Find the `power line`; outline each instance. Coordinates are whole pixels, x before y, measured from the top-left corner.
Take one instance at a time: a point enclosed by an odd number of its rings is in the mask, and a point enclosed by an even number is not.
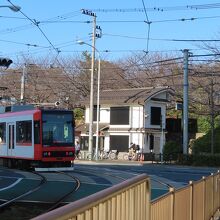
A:
[[[175,22],[180,22],[193,21],[203,19],[201,20],[208,19],[215,19],[220,18],[219,14],[214,16],[206,16],[200,17],[182,18],[173,19],[155,20],[149,20],[151,21],[145,20],[98,20],[99,23],[151,23],[149,24],[156,23]],[[84,23],[88,24],[92,23],[92,21],[88,21],[72,20],[54,20],[50,21],[40,21],[41,24],[52,23]]]
[[[189,57],[203,57],[216,56],[220,56],[220,53],[215,53],[217,54],[198,54],[196,55],[190,54]]]
[[[216,15],[217,16],[208,16],[198,17],[186,18],[172,19],[158,20],[152,21],[150,22],[155,23],[170,22],[178,22],[193,21],[203,19],[215,19],[220,17],[220,16]]]
[[[28,20],[25,18],[21,17],[7,16],[0,16],[0,18],[12,19],[23,20]]]
[[[21,11],[23,10],[19,10],[20,13],[34,24],[42,34],[44,37],[52,47],[57,53],[58,55],[59,53],[59,52],[58,48],[55,48],[51,41],[49,39],[43,31],[39,26],[39,23],[34,19],[29,18],[24,12]],[[16,7],[10,0],[6,0],[13,6]]]
[[[179,6],[161,7],[145,8],[147,9],[141,8],[123,8],[105,9],[93,9],[91,10],[95,12],[112,13],[123,13],[140,12],[144,12],[145,10],[149,12],[153,12],[157,11],[159,12],[170,11],[187,10],[198,10],[211,9],[215,9],[220,8],[220,3],[212,3],[214,4],[209,4],[191,5]]]
[[[1,42],[4,42],[9,43],[22,45],[34,47],[48,48],[48,46],[41,46],[36,44],[26,43],[18,42],[14,41],[4,40],[0,39]]]
[[[57,22],[63,20],[77,16],[81,13],[80,12],[79,10],[72,12],[64,14],[65,15],[59,15],[57,16],[52,18],[48,18],[48,20],[46,21],[38,21],[38,26],[39,24],[44,25],[42,24],[49,22],[47,23],[53,22],[54,19],[57,19]],[[0,32],[2,34],[6,34],[12,32],[20,31],[24,30],[35,27],[33,26],[33,22],[29,23],[31,24],[23,25],[18,27],[2,30]],[[8,17],[10,18],[19,19],[23,19],[30,20],[29,18],[25,17],[26,18],[14,17]],[[12,5],[14,4],[12,3],[11,3]]]
[[[150,38],[150,40],[161,41],[170,41],[179,42],[177,41],[186,42],[219,42],[220,40],[212,39],[170,39],[160,38],[162,39],[158,38]],[[103,35],[114,37],[118,37],[127,38],[141,40],[145,40],[148,38],[142,37],[130,36],[126,35],[114,34],[107,33],[103,33]]]

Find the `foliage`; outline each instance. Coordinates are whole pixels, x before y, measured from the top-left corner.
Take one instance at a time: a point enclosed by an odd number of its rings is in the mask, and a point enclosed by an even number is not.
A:
[[[176,142],[172,141],[168,141],[164,146],[163,150],[163,154],[164,158],[162,158],[166,161],[172,159],[172,160],[176,160],[178,155],[181,151],[181,149],[180,145]]]
[[[181,155],[181,157],[179,157],[179,159],[178,163],[182,165],[200,166],[220,166],[220,156],[219,154],[213,155],[207,154],[203,154],[205,155]]]
[[[193,144],[192,148],[193,154],[210,153],[211,151],[211,132],[210,130],[207,134],[199,138],[193,142]],[[218,128],[214,129],[214,153],[220,153],[220,127],[216,127]]]
[[[197,120],[198,126],[198,132],[201,133],[208,133],[208,131],[209,131],[211,127],[210,122],[210,118],[206,116],[200,116],[200,118],[199,116]]]
[[[84,113],[83,109],[79,108],[75,108],[74,111],[74,116],[76,120],[82,120],[84,115]]]

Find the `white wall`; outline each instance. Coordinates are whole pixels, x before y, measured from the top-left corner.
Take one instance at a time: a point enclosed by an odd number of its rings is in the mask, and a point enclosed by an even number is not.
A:
[[[89,123],[89,108],[87,107],[85,111],[85,123]]]
[[[100,108],[100,122],[103,123],[110,123],[110,107],[106,108],[108,107],[102,107],[104,108]]]
[[[131,107],[130,110],[131,114],[130,112],[131,116],[131,127],[136,128],[142,128],[143,126],[143,106],[138,106],[140,107],[133,106],[135,107]]]
[[[109,134],[105,136],[104,141],[104,151],[109,151],[110,147],[110,139]]]
[[[100,118],[99,120],[101,120],[98,122],[103,123],[110,123],[110,107],[101,107],[100,110]],[[87,107],[85,113],[85,123],[89,123],[89,107]]]

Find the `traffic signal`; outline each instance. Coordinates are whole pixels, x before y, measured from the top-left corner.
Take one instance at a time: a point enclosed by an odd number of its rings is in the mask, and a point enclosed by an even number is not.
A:
[[[9,67],[12,62],[13,64],[13,61],[11,59],[7,58],[0,58],[0,66],[3,66],[7,68]]]

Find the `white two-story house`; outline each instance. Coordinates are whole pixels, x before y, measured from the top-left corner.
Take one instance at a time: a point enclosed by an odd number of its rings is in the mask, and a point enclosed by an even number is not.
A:
[[[148,87],[144,88],[135,88],[111,90],[104,90],[100,92],[99,133],[99,148],[106,150],[117,150],[120,152],[127,152],[130,144],[133,143],[139,146],[144,153],[151,152],[158,153],[162,153],[163,147],[165,143],[166,111],[167,103],[169,102],[170,96],[173,90],[167,87]],[[82,151],[83,150],[88,150],[89,128],[89,102],[84,104],[86,105],[85,112],[85,124],[79,126],[75,129],[81,132],[80,141]],[[94,105],[93,116],[93,147],[95,148],[96,135],[97,105]]]

